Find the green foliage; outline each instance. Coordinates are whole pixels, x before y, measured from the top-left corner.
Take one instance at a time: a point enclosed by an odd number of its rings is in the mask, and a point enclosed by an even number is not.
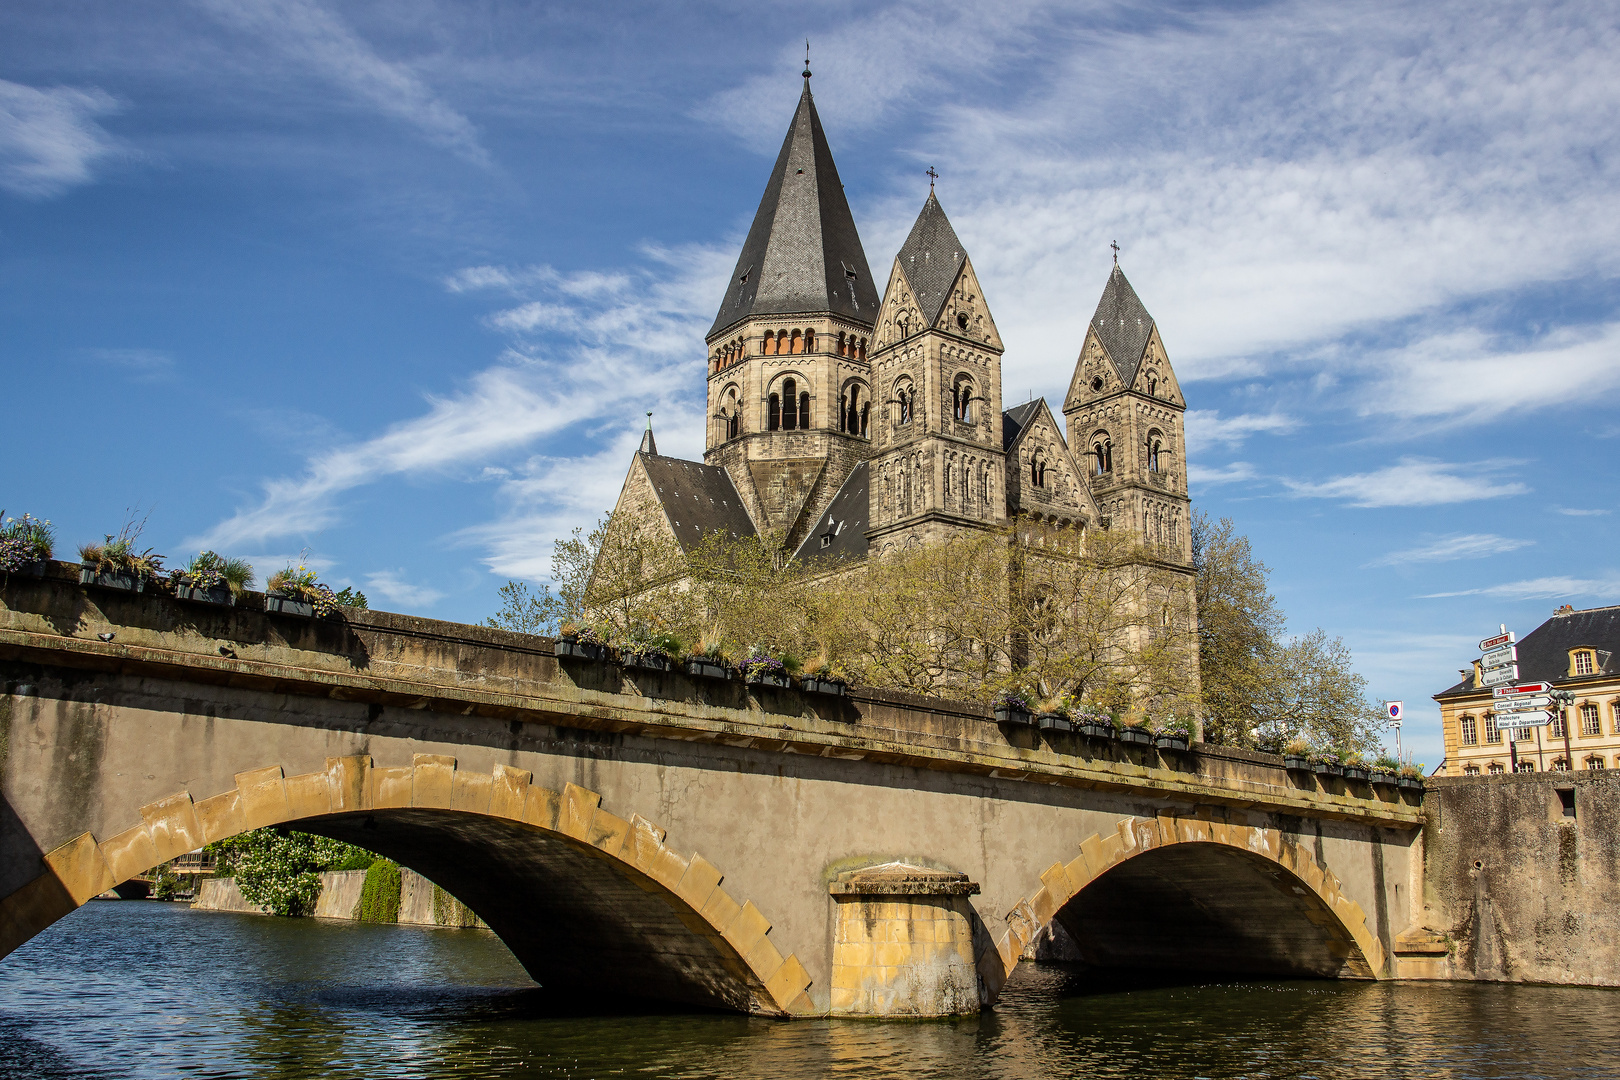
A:
[[[401,899],[402,878],[399,866],[390,860],[378,858],[367,870],[356,914],[358,921],[370,923],[397,923]]]
[[[208,850],[216,856],[219,876],[232,876],[247,901],[279,916],[307,915],[313,910],[320,891],[319,873],[350,860],[363,850],[337,840],[276,828],[266,828],[249,832],[209,845]]]
[[[145,524],[145,518],[138,522],[131,517],[116,536],[106,533],[102,543],[88,543],[80,546],[79,552],[83,565],[94,568],[98,573],[118,573],[129,574],[139,578],[156,578],[162,571],[164,556],[155,554],[152,548],[138,550],[138,541]]]
[[[20,518],[6,518],[0,528],[0,574],[19,570],[27,564],[52,558],[54,551],[55,533],[51,521],[34,518],[26,513]],[[0,518],[4,518],[4,512],[0,510]]]
[[[341,860],[326,868],[333,871],[352,871],[367,870],[380,858],[373,853],[364,849],[350,846],[348,855]]]
[[[542,585],[540,596],[531,595],[527,583],[510,579],[499,591],[503,604],[496,615],[487,619],[485,625],[514,632],[535,635],[555,634],[560,631],[560,625],[554,613],[555,601],[548,586]]]
[[[368,600],[364,593],[351,586],[347,586],[335,593],[333,598],[336,603],[342,606],[362,610],[369,610]]]
[[[172,900],[179,887],[179,876],[172,871],[171,864],[165,863],[159,866],[154,873],[154,883],[152,889],[153,898],[159,900]]]
[[[222,585],[228,586],[233,594],[238,595],[251,588],[254,582],[254,568],[244,560],[224,557],[212,551],[201,551],[185,567],[171,571],[171,577],[174,583],[202,590],[217,588]]]
[[[316,616],[324,618],[336,614],[339,607],[343,605],[341,594],[334,593],[327,585],[318,581],[316,572],[301,563],[296,567],[289,566],[271,576],[267,583],[267,591],[272,594],[307,603],[313,605]],[[357,594],[361,603],[346,606],[364,606],[364,596],[345,589],[344,593],[352,600]]]

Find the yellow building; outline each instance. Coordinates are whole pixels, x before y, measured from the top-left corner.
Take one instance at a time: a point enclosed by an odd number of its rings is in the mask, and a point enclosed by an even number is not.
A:
[[[1519,730],[1513,746],[1496,726],[1492,690],[1482,684],[1478,658],[1461,682],[1433,697],[1441,705],[1445,752],[1444,776],[1475,775],[1510,772],[1515,750],[1519,771],[1620,768],[1620,668],[1615,654],[1620,651],[1620,605],[1575,611],[1567,604],[1518,643],[1519,682],[1545,681],[1573,695],[1573,703],[1561,709],[1549,725]]]

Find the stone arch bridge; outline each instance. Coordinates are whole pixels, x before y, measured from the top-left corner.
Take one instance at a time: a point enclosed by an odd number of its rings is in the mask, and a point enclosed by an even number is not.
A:
[[[255,593],[234,609],[82,587],[67,564],[52,564],[45,577],[7,581],[0,622],[0,957],[105,889],[200,845],[264,825],[285,825],[358,843],[423,873],[479,913],[540,983],[775,1015],[939,1015],[989,1007],[1021,959],[1060,945],[1101,966],[1376,979],[1403,975],[1391,945],[1421,915],[1421,809],[1409,795],[1289,775],[1274,757],[1216,748],[1160,752],[1000,726],[979,706],[868,691],[838,699],[552,657],[549,639],[369,611],[321,621],[264,613]]]

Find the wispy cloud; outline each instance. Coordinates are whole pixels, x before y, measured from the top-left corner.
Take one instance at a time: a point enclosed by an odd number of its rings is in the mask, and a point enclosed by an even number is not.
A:
[[[1566,576],[1549,576],[1472,589],[1421,595],[1420,599],[1435,599],[1477,595],[1516,600],[1524,600],[1575,597],[1579,596],[1599,600],[1620,600],[1620,573],[1611,572],[1603,578],[1578,578]]]
[[[1252,464],[1239,461],[1223,467],[1206,467],[1192,462],[1188,467],[1188,484],[1195,487],[1208,487],[1256,479],[1259,475]]]
[[[1184,415],[1188,453],[1193,454],[1214,447],[1230,448],[1239,445],[1253,434],[1281,434],[1293,431],[1300,425],[1297,419],[1280,413],[1246,414],[1223,418],[1217,410],[1190,409]]]
[[[0,79],[0,188],[22,197],[46,198],[91,181],[94,165],[115,152],[116,143],[94,118],[116,111],[114,98],[100,90],[57,87],[43,90]]]
[[[1393,552],[1365,564],[1365,569],[1421,563],[1432,563],[1481,558],[1512,552],[1533,545],[1536,541],[1504,537],[1487,533],[1475,533],[1435,537],[1422,545]]]
[[[1495,461],[1457,465],[1407,456],[1394,465],[1370,472],[1344,476],[1321,482],[1313,482],[1285,479],[1284,484],[1297,496],[1342,499],[1357,507],[1387,507],[1441,505],[1524,494],[1530,490],[1523,482],[1501,478],[1500,474],[1514,463]]]
[[[175,359],[172,354],[161,350],[138,348],[93,348],[84,350],[84,355],[91,359],[125,371],[132,378],[138,381],[149,382],[165,381],[173,375],[175,367]]]
[[[212,17],[268,43],[359,102],[411,125],[430,141],[478,165],[489,165],[490,159],[471,120],[444,101],[408,63],[385,59],[337,15],[313,0],[195,0]]]
[[[1558,508],[1556,512],[1562,515],[1582,517],[1593,516],[1603,516],[1611,514],[1613,510],[1596,508]]]
[[[426,586],[406,581],[404,570],[382,570],[367,575],[364,580],[364,589],[396,607],[411,608],[427,608],[444,596],[442,592]]]

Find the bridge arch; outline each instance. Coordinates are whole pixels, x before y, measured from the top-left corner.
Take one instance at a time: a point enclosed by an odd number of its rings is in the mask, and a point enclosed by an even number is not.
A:
[[[1058,921],[1094,962],[1263,974],[1319,975],[1369,979],[1384,978],[1386,957],[1383,945],[1367,925],[1364,909],[1344,895],[1339,879],[1317,863],[1310,850],[1274,828],[1178,816],[1122,820],[1112,834],[1093,834],[1082,842],[1073,860],[1055,863],[1040,875],[1041,884],[1006,915],[1007,929],[981,951],[977,962],[986,1004],[993,1003],[1036,934]],[[1251,924],[1274,929],[1273,938],[1233,932],[1240,909]]]
[[[666,832],[638,814],[624,819],[601,807],[601,795],[570,783],[558,792],[533,783],[532,773],[498,764],[486,774],[459,771],[452,757],[417,754],[409,767],[375,767],[368,755],[326,759],[326,769],[288,777],[279,764],[237,774],[235,788],[197,802],[186,790],[140,808],[141,824],[101,841],[88,831],[44,855],[45,873],[0,901],[0,958],[106,889],[198,847],[258,828],[284,825],[357,843],[440,881],[460,876],[470,860],[473,885],[454,892],[497,933],[538,981],[770,1015],[811,1013],[810,977],[794,954],[784,958],[768,936],[771,924],[751,901],[737,901],[722,888],[723,873],[697,853],[685,858],[664,844]]]

